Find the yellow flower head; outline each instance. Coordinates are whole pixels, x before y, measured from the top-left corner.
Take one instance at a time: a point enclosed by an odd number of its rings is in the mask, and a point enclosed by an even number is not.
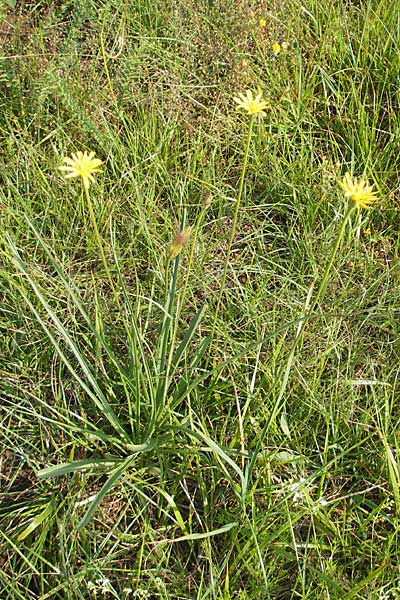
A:
[[[260,18],[259,21],[259,26],[262,30],[263,29],[266,27],[267,22],[265,18]]]
[[[273,44],[272,45],[272,50],[275,55],[279,54],[281,51],[281,45],[277,42]]]
[[[255,115],[257,114],[261,115],[265,115],[264,111],[270,107],[269,102],[264,101],[262,97],[262,92],[258,92],[254,98],[252,90],[247,90],[246,95],[240,92],[237,97],[234,97],[234,101],[238,104],[237,110],[244,109],[248,114]]]
[[[63,159],[66,165],[60,166],[59,170],[68,172],[65,176],[67,179],[77,177],[81,177],[85,188],[88,189],[91,182],[94,182],[94,174],[101,172],[100,166],[104,162],[94,157],[95,157],[95,152],[78,151],[76,154],[72,153],[72,158],[68,157]]]
[[[361,179],[359,181],[357,178],[351,179],[349,172],[347,172],[342,180],[338,181],[339,184],[345,192],[345,196],[351,200],[358,208],[368,208],[377,203],[378,199],[373,188],[374,187],[367,184],[369,183]]]

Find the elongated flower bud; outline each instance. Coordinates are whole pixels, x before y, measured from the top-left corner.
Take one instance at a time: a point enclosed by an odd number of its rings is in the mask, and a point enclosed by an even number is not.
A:
[[[169,246],[167,251],[169,259],[172,260],[178,256],[186,243],[189,237],[191,232],[191,227],[187,225],[184,229],[179,232]]]
[[[210,192],[206,192],[205,196],[204,197],[203,207],[206,209],[211,205],[212,201],[212,196]]]

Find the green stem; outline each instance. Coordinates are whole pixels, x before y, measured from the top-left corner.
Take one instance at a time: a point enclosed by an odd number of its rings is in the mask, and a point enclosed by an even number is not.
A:
[[[224,294],[228,267],[231,250],[236,233],[238,219],[244,188],[245,177],[247,170],[250,147],[254,123],[254,117],[251,117],[249,124],[249,128],[240,180],[234,215],[224,263],[223,273],[221,281],[220,288],[214,315],[213,323],[211,331],[211,339],[214,335],[215,329],[223,294]]]
[[[203,207],[198,215],[193,234],[190,241],[190,252],[186,270],[185,282],[183,288],[182,294],[180,296],[180,300],[179,315],[185,304],[187,291],[191,272],[192,264],[196,247],[198,235],[203,218],[207,208]]]
[[[346,213],[343,219],[341,227],[337,238],[330,258],[327,265],[322,279],[318,289],[316,295],[307,312],[309,314],[314,311],[314,310],[321,299],[326,289],[332,266],[335,259],[342,240],[345,232],[346,227],[354,207],[353,203],[350,203]]]
[[[173,261],[173,265],[171,277],[169,283],[168,293],[165,305],[165,312],[160,336],[161,344],[161,349],[159,367],[159,371],[158,375],[162,379],[164,375],[166,380],[167,378],[169,369],[167,359],[167,352],[169,344],[171,323],[174,317],[174,305],[178,273],[180,258],[179,254]],[[158,399],[159,405],[164,396],[164,391]],[[160,395],[160,390],[162,390],[164,386],[160,386],[158,392]]]
[[[278,379],[283,376],[282,384],[277,398],[267,421],[258,437],[257,444],[245,471],[244,482],[244,486],[242,490],[242,499],[246,496],[252,472],[254,468],[257,458],[259,452],[264,443],[264,439],[277,415],[281,412],[285,405],[284,395],[288,384],[291,367],[297,347],[302,336],[307,318],[316,308],[323,296],[326,289],[331,270],[346,229],[347,224],[354,208],[354,204],[350,204],[344,217],[333,249],[314,299],[304,313],[304,317],[299,324],[294,342],[287,361],[280,371]]]
[[[88,208],[90,217],[95,235],[98,248],[100,252],[103,263],[111,288],[113,292],[118,305],[119,303],[117,293],[113,281],[111,274],[106,256],[104,250],[104,244],[99,231],[95,215],[94,210],[93,204],[90,196],[89,189],[85,187],[85,191]]]
[[[114,90],[112,86],[111,78],[110,75],[107,63],[107,59],[105,51],[103,33],[101,30],[100,35],[100,45],[103,61],[104,70],[105,72],[108,85],[110,92],[110,94],[115,105],[117,106],[117,101]]]

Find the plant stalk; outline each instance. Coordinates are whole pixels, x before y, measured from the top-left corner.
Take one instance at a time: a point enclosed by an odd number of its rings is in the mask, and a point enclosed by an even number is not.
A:
[[[229,261],[231,251],[236,232],[239,213],[241,206],[244,188],[245,177],[247,170],[251,142],[254,124],[254,117],[250,118],[248,133],[240,180],[234,215],[225,258],[223,271],[218,298],[217,300],[211,333],[211,339],[213,338],[215,331],[216,324],[225,288]]]

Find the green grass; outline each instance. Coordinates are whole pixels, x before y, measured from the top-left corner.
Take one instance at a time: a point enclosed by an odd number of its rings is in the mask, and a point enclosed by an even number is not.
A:
[[[21,2],[2,2],[0,9],[0,550],[0,596],[2,600],[124,598],[220,600],[392,600],[400,595],[399,336],[398,140],[400,132],[400,19],[397,2],[324,0],[260,2],[171,0]],[[348,206],[336,182],[347,171],[370,180],[379,192],[380,207],[351,215],[324,289],[318,293]],[[237,227],[232,230],[248,131],[248,118],[235,110],[232,98],[237,92],[260,87],[272,107],[265,118],[254,123]],[[93,150],[105,163],[90,191],[92,215],[78,180],[66,181],[57,169],[63,158],[78,150]],[[168,246],[184,223],[194,228],[179,258],[167,261]],[[270,47],[276,41],[288,47],[275,57]]]

